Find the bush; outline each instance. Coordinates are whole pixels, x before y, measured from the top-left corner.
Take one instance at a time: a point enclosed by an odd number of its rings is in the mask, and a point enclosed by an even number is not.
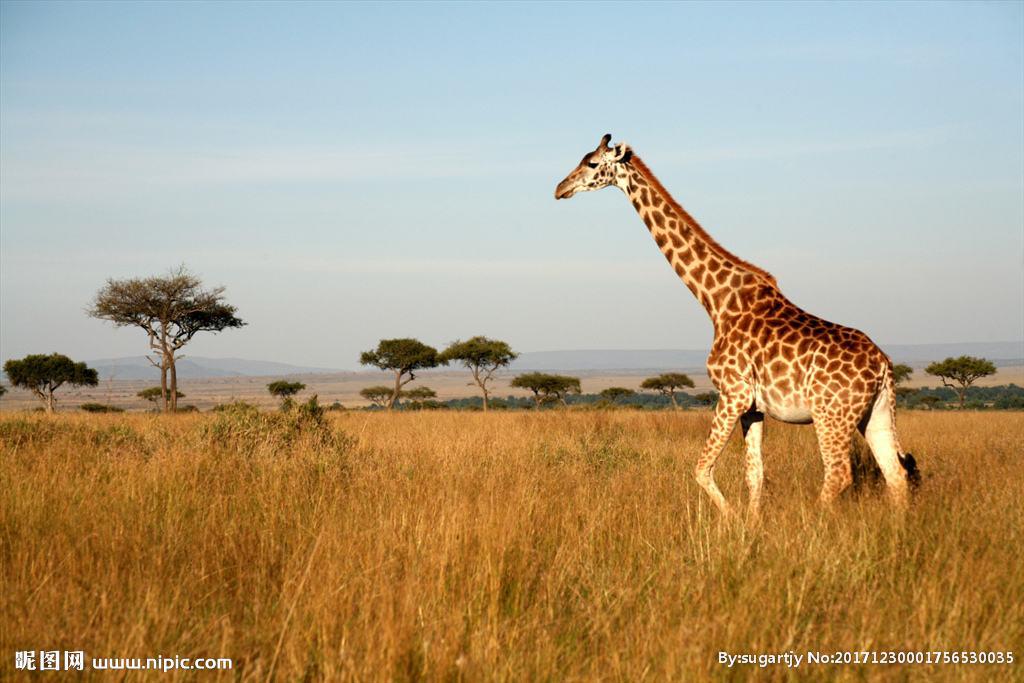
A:
[[[438,401],[427,399],[429,400],[403,402],[401,406],[402,410],[416,411],[425,410],[437,410],[446,409],[447,405]]]
[[[126,449],[143,454],[149,454],[152,448],[144,436],[129,426],[117,424],[100,427],[89,425],[28,418],[4,421],[0,422],[0,447],[21,447],[29,444],[36,445],[45,445],[55,442],[65,441],[83,449],[90,448],[103,451]]]
[[[250,409],[254,410],[258,410],[257,406],[240,400],[227,403],[215,405],[211,410],[214,412],[230,412]]]
[[[1014,396],[1007,396],[997,399],[994,404],[994,407],[998,409],[1004,409],[1019,410],[1024,409],[1024,397]]]
[[[353,439],[331,425],[325,416],[325,410],[314,396],[287,412],[264,413],[254,406],[241,401],[216,407],[217,417],[210,423],[204,424],[201,429],[202,436],[214,446],[252,452],[264,449],[275,451],[289,450],[300,447],[322,452],[327,451],[342,455],[354,445]]]
[[[124,409],[114,406],[91,402],[82,404],[78,407],[83,411],[93,413],[120,413],[124,412]]]
[[[46,444],[52,441],[61,431],[60,425],[54,421],[21,418],[10,420],[0,421],[0,446],[13,447],[20,447],[30,444]]]

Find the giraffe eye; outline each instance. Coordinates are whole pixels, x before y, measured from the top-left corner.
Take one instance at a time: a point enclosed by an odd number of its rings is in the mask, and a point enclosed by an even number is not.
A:
[[[594,162],[588,162],[587,165],[588,167],[593,168],[597,168],[598,164]]]

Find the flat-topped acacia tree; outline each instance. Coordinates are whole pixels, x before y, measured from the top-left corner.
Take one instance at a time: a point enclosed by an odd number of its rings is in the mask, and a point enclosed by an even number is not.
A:
[[[498,370],[506,367],[519,356],[506,342],[477,335],[465,341],[454,341],[441,355],[447,362],[456,361],[471,371],[475,383],[481,389],[483,396],[483,411],[489,410],[489,393],[488,384]]]
[[[932,363],[925,368],[926,373],[940,378],[943,385],[954,390],[957,394],[959,399],[959,407],[963,409],[968,388],[979,378],[995,374],[997,370],[994,364],[986,359],[968,356],[961,356],[957,358],[948,357],[944,361]]]
[[[915,389],[900,385],[909,380],[914,371],[909,365],[903,364],[894,364],[892,370],[892,375],[897,398],[904,399],[917,392]]]
[[[152,402],[155,406],[158,400],[162,399],[164,395],[164,390],[160,387],[150,387],[140,391],[136,395],[140,398]],[[180,391],[176,393],[176,398],[184,398],[185,394]]]
[[[282,399],[281,409],[286,411],[291,409],[294,404],[293,396],[307,387],[305,384],[300,382],[291,382],[284,380],[278,380],[268,384],[267,389],[270,394],[274,396]]]
[[[393,388],[382,385],[375,385],[361,389],[359,393],[362,398],[369,401],[374,405],[380,408],[386,408],[389,400],[393,392]]]
[[[894,384],[899,385],[909,379],[913,373],[913,368],[905,364],[894,364],[892,370],[892,375]]]
[[[391,394],[388,398],[385,406],[390,412],[400,396],[404,386],[415,379],[418,370],[436,367],[440,365],[447,365],[448,361],[441,356],[434,347],[429,346],[413,338],[381,339],[376,349],[363,352],[360,356],[360,364],[371,365],[385,371],[393,371],[395,379]]]
[[[4,370],[13,386],[28,389],[44,402],[48,413],[53,413],[55,401],[54,394],[57,389],[65,384],[76,386],[96,386],[98,382],[98,374],[96,370],[88,367],[84,362],[76,362],[62,354],[54,353],[49,355],[41,354],[33,354],[19,360],[12,359],[4,362]]]
[[[416,401],[420,401],[438,397],[436,391],[426,386],[418,386],[416,388],[402,392],[400,398]]]
[[[619,401],[617,400],[637,395],[636,391],[625,387],[612,386],[601,391],[599,395],[613,405]]]
[[[437,393],[429,387],[425,386],[419,386],[413,389],[402,391],[399,398],[403,401],[401,405],[403,409],[418,409],[436,407],[440,407],[442,405],[432,400],[437,397]]]
[[[162,406],[165,412],[174,412],[177,407],[177,387],[176,360],[182,358],[177,352],[200,332],[219,332],[225,329],[243,327],[245,323],[235,316],[236,308],[224,301],[224,286],[204,290],[201,280],[182,266],[166,275],[145,278],[109,279],[97,294],[88,312],[90,316],[112,322],[116,327],[133,326],[143,329],[148,335],[150,347],[157,359],[147,357],[150,363],[159,368],[161,373]]]
[[[557,401],[567,406],[566,396],[570,393],[581,394],[580,378],[576,377],[536,372],[522,374],[514,378],[511,383],[512,387],[529,389],[534,395],[536,407],[540,408],[543,404]]]
[[[645,379],[641,384],[641,388],[656,391],[669,398],[674,409],[679,408],[676,398],[676,392],[683,387],[694,388],[694,381],[685,374],[681,373],[665,373],[663,374]]]
[[[701,405],[710,406],[716,405],[719,397],[718,393],[714,391],[697,393],[693,398]]]

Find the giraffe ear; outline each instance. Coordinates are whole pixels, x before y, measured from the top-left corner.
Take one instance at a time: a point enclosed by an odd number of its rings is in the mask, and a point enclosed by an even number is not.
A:
[[[615,158],[617,162],[623,163],[627,162],[632,158],[633,152],[626,144],[620,144],[614,147]]]

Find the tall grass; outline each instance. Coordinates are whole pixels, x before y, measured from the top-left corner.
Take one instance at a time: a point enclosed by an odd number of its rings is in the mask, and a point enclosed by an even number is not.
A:
[[[692,466],[710,422],[707,413],[551,412],[535,414],[341,414],[285,440],[251,425],[239,433],[228,417],[116,415],[4,416],[0,421],[0,677],[13,673],[14,650],[82,650],[90,656],[202,656],[234,658],[232,676],[248,680],[683,680],[745,677],[755,671],[720,666],[717,654],[822,650],[1015,650],[1017,665],[867,666],[760,670],[769,678],[903,679],[908,676],[960,680],[1021,678],[1024,637],[1024,572],[1021,568],[1024,418],[1019,414],[900,414],[901,439],[918,457],[925,483],[906,519],[893,515],[883,494],[869,490],[850,496],[829,514],[816,504],[822,471],[811,429],[770,423],[766,432],[765,522],[757,529],[721,521],[691,478]],[[735,435],[717,470],[721,488],[736,503],[743,499],[741,442]]]

